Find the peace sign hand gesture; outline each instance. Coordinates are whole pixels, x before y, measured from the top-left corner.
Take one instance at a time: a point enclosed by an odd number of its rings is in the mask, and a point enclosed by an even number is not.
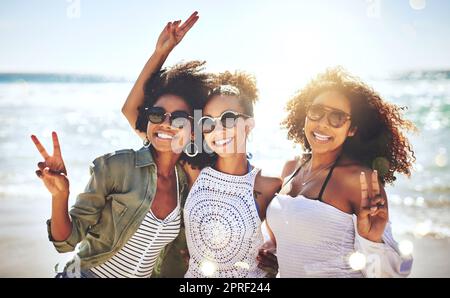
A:
[[[32,135],[31,138],[41,155],[44,159],[44,162],[39,162],[37,165],[39,169],[36,172],[37,176],[43,180],[44,184],[53,196],[69,196],[69,181],[67,177],[67,173],[64,162],[62,158],[59,142],[56,132],[52,132],[53,148],[53,155],[50,156],[35,135]]]
[[[169,22],[163,30],[160,35],[157,42],[156,48],[156,52],[159,52],[163,54],[168,55],[178,43],[180,43],[185,35],[192,27],[197,21],[199,19],[198,12],[194,12],[184,23],[180,25],[181,20],[173,22]]]
[[[357,223],[358,233],[363,237],[374,242],[382,242],[382,236],[388,220],[388,212],[387,201],[383,195],[381,195],[377,171],[375,170],[371,176],[371,192],[369,195],[369,191],[365,173],[361,172],[360,178],[361,192],[361,200],[360,209],[357,215]]]

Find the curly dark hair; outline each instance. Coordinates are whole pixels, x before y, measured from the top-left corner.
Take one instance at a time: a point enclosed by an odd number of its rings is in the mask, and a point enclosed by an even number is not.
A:
[[[136,123],[136,129],[145,133],[147,130],[148,120],[148,116],[145,108],[152,107],[161,96],[168,94],[179,96],[185,100],[192,110],[200,109],[204,108],[205,100],[212,86],[212,82],[211,75],[203,71],[205,63],[204,61],[190,61],[177,64],[169,68],[162,69],[155,73],[148,79],[144,85],[144,104],[138,108],[138,115]],[[194,157],[189,157],[183,152],[180,158],[182,161],[187,162],[194,168],[203,167],[207,156],[201,153]]]
[[[326,91],[336,91],[347,97],[350,101],[352,117],[351,122],[352,127],[358,127],[356,133],[353,137],[347,138],[343,146],[343,153],[365,166],[377,170],[382,183],[393,183],[397,178],[393,175],[397,172],[410,176],[412,164],[415,160],[414,152],[407,138],[403,132],[417,130],[411,121],[403,119],[402,111],[406,109],[384,101],[373,89],[364,83],[357,77],[351,75],[341,67],[333,67],[320,74],[290,99],[286,107],[288,115],[282,124],[288,131],[288,138],[301,145],[308,151],[312,150],[303,129],[305,124],[307,110],[317,96]]]
[[[243,108],[244,113],[250,116],[254,116],[253,108],[254,104],[258,99],[258,90],[256,84],[256,80],[254,76],[248,73],[241,71],[235,71],[234,73],[227,71],[216,74],[211,74],[211,78],[212,78],[210,91],[205,101],[205,106],[214,96],[221,95],[235,95],[239,100],[240,104]],[[210,166],[214,165],[217,159],[217,154],[213,152],[208,154],[203,163],[203,166],[209,165]],[[251,159],[251,154],[247,156]]]
[[[236,71],[233,73],[226,71],[224,72],[212,75],[212,85],[213,89],[210,91],[205,104],[213,97],[217,95],[234,95],[238,97],[241,105],[247,115],[254,116],[253,112],[253,108],[254,104],[258,99],[258,90],[256,84],[256,80],[254,76],[248,73],[241,71]]]

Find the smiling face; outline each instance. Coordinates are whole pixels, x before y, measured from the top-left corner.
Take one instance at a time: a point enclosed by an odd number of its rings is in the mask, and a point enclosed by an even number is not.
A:
[[[246,137],[253,127],[254,123],[252,118],[246,119],[242,117],[237,117],[236,124],[234,127],[230,128],[223,127],[220,121],[216,121],[216,127],[212,132],[203,134],[205,140],[210,149],[220,156],[223,157],[227,155],[238,153],[246,153]],[[244,110],[240,103],[240,101],[236,96],[226,95],[216,95],[210,99],[204,108],[203,113],[204,116],[209,116],[214,118],[219,117],[226,111],[232,111],[245,114]]]
[[[150,142],[157,152],[166,152],[181,153],[184,147],[188,144],[191,139],[191,122],[188,121],[189,124],[184,127],[179,129],[171,126],[169,114],[162,123],[156,124],[148,121],[147,130],[147,137]],[[176,111],[183,111],[189,113],[191,116],[191,109],[184,99],[178,96],[167,94],[162,96],[155,102],[154,107],[161,107],[168,113],[172,113]]]
[[[356,133],[356,128],[352,128],[350,120],[346,121],[341,127],[337,128],[330,125],[327,118],[329,111],[318,121],[313,121],[306,117],[304,130],[307,140],[310,145],[313,152],[316,153],[324,153],[339,150],[343,145],[347,137],[351,137]],[[327,91],[322,93],[314,99],[312,105],[323,105],[327,110],[331,110],[331,109],[344,112],[351,115],[351,107],[349,99],[337,91]]]

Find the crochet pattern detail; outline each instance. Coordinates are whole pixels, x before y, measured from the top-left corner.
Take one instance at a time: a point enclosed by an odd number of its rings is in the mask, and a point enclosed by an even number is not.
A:
[[[245,175],[240,176],[227,174],[217,171],[210,167],[206,167],[201,172],[193,186],[186,200],[184,215],[188,248],[190,254],[189,269],[184,277],[263,277],[267,274],[257,267],[256,257],[259,249],[263,243],[263,237],[261,231],[261,223],[256,206],[253,194],[254,182],[259,169],[255,168]]]

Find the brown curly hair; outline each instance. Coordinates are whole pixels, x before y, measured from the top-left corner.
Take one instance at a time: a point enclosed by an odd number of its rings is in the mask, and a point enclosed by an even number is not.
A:
[[[248,73],[241,71],[235,71],[234,73],[227,71],[216,74],[211,74],[211,88],[208,95],[205,100],[204,106],[215,96],[220,95],[232,95],[237,96],[245,114],[253,117],[254,115],[253,108],[254,104],[258,99],[258,90],[256,84],[256,80],[254,76]],[[217,160],[217,154],[213,152],[207,154],[206,151],[203,155],[203,161],[202,166],[213,166]],[[251,154],[247,156],[251,159]]]
[[[253,108],[254,104],[258,99],[258,90],[256,84],[256,80],[254,76],[248,73],[241,71],[236,71],[233,73],[226,71],[224,72],[212,75],[212,90],[210,91],[205,104],[206,105],[209,100],[216,95],[230,94],[228,91],[231,89],[224,89],[219,87],[224,86],[229,86],[233,87],[237,89],[232,95],[237,95],[244,110],[247,115],[253,116]]]
[[[358,78],[349,74],[343,67],[333,67],[320,74],[294,95],[289,101],[286,107],[288,115],[282,124],[288,131],[288,138],[301,145],[308,151],[312,150],[303,129],[305,124],[307,110],[317,96],[326,91],[338,91],[349,99],[352,113],[351,126],[358,128],[354,136],[346,139],[343,148],[343,153],[363,165],[378,170],[380,180],[384,183],[392,183],[397,178],[393,175],[397,172],[410,176],[412,164],[416,159],[410,143],[402,131],[416,131],[414,124],[410,121],[402,118],[402,111],[406,109],[384,101],[373,89],[364,83]]]

